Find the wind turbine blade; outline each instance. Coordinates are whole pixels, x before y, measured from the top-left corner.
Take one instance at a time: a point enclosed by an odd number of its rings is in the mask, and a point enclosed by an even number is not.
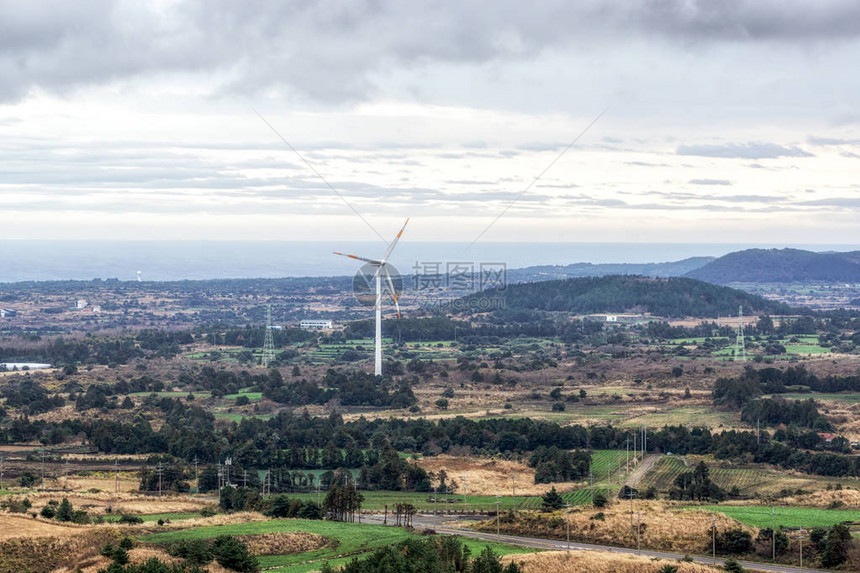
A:
[[[398,318],[399,320],[401,316],[399,305],[399,303],[396,291],[394,287],[393,281],[387,269],[387,265],[383,264],[379,269],[384,272],[386,280],[389,286],[390,292],[394,301],[397,310]]]
[[[408,217],[403,226],[393,241],[390,243],[382,260],[383,262],[387,261],[389,257],[402,235],[409,220]]]
[[[382,265],[384,261],[375,260],[362,257],[354,255],[337,252],[332,253],[340,256],[344,256],[349,258],[362,261],[376,265]]]

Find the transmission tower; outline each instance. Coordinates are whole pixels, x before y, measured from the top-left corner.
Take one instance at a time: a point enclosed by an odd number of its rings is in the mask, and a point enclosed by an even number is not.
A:
[[[275,359],[275,355],[272,330],[271,305],[267,305],[267,316],[264,343],[261,359],[261,365],[264,367],[268,367],[271,362]]]
[[[746,359],[745,344],[742,305],[739,308],[737,332],[736,339],[736,343],[734,351],[734,361],[745,361]]]

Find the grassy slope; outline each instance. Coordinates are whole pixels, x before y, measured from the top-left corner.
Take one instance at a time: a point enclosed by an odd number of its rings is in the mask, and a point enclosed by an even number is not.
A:
[[[301,531],[315,533],[338,541],[337,547],[328,547],[305,553],[293,555],[265,556],[259,558],[261,567],[278,571],[288,571],[292,573],[302,573],[306,571],[315,571],[328,559],[332,565],[341,565],[347,562],[354,556],[417,536],[402,528],[372,525],[323,521],[284,519],[225,526],[214,526],[168,532],[148,535],[141,538],[143,542],[162,544],[175,542],[184,539],[206,539],[225,534],[244,535],[274,532],[288,532]],[[490,544],[496,553],[505,554],[534,551],[502,544]],[[465,541],[475,555],[489,543],[469,540]]]
[[[860,511],[854,510],[836,510],[809,508],[797,508],[775,507],[773,521],[777,526],[798,527],[824,527],[845,521],[860,521]],[[740,522],[757,527],[763,528],[771,526],[771,508],[761,506],[696,506],[689,509],[700,509],[722,513]]]

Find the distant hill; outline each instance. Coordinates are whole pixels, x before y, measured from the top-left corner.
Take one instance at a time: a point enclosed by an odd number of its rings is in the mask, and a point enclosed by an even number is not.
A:
[[[568,278],[615,275],[637,275],[651,277],[665,277],[682,276],[715,260],[715,257],[702,256],[684,259],[679,261],[655,263],[611,263],[605,264],[577,263],[566,265],[544,265],[528,267],[520,269],[508,269],[507,278],[510,282],[526,282]]]
[[[534,282],[508,285],[506,290],[489,290],[484,293],[487,297],[504,298],[506,310],[528,310],[561,311],[575,314],[645,312],[664,317],[683,317],[688,316],[710,318],[737,314],[739,306],[743,306],[746,314],[790,314],[794,312],[789,306],[738,290],[688,278],[655,278],[636,276],[606,276]]]
[[[817,281],[834,282],[860,282],[860,251],[838,253],[830,252],[816,252],[787,248],[785,249],[751,249],[730,253],[689,272],[684,276],[716,284],[742,283],[746,282],[765,283],[784,283]]]

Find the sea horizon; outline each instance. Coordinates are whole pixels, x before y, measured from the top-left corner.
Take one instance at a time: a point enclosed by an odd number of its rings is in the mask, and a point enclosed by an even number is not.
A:
[[[148,281],[345,276],[354,274],[359,265],[354,260],[334,255],[333,250],[370,258],[380,258],[386,248],[382,242],[352,241],[124,241],[102,240],[9,240],[0,242],[0,283],[31,281],[114,279],[125,281],[141,280]],[[403,242],[399,244],[390,262],[404,275],[427,263],[503,263],[510,269],[549,265],[628,263],[634,264],[671,262],[698,256],[718,257],[734,251],[752,248],[795,248],[820,252],[860,250],[860,244],[675,243],[542,242],[526,243],[487,242],[470,245],[465,242]]]

